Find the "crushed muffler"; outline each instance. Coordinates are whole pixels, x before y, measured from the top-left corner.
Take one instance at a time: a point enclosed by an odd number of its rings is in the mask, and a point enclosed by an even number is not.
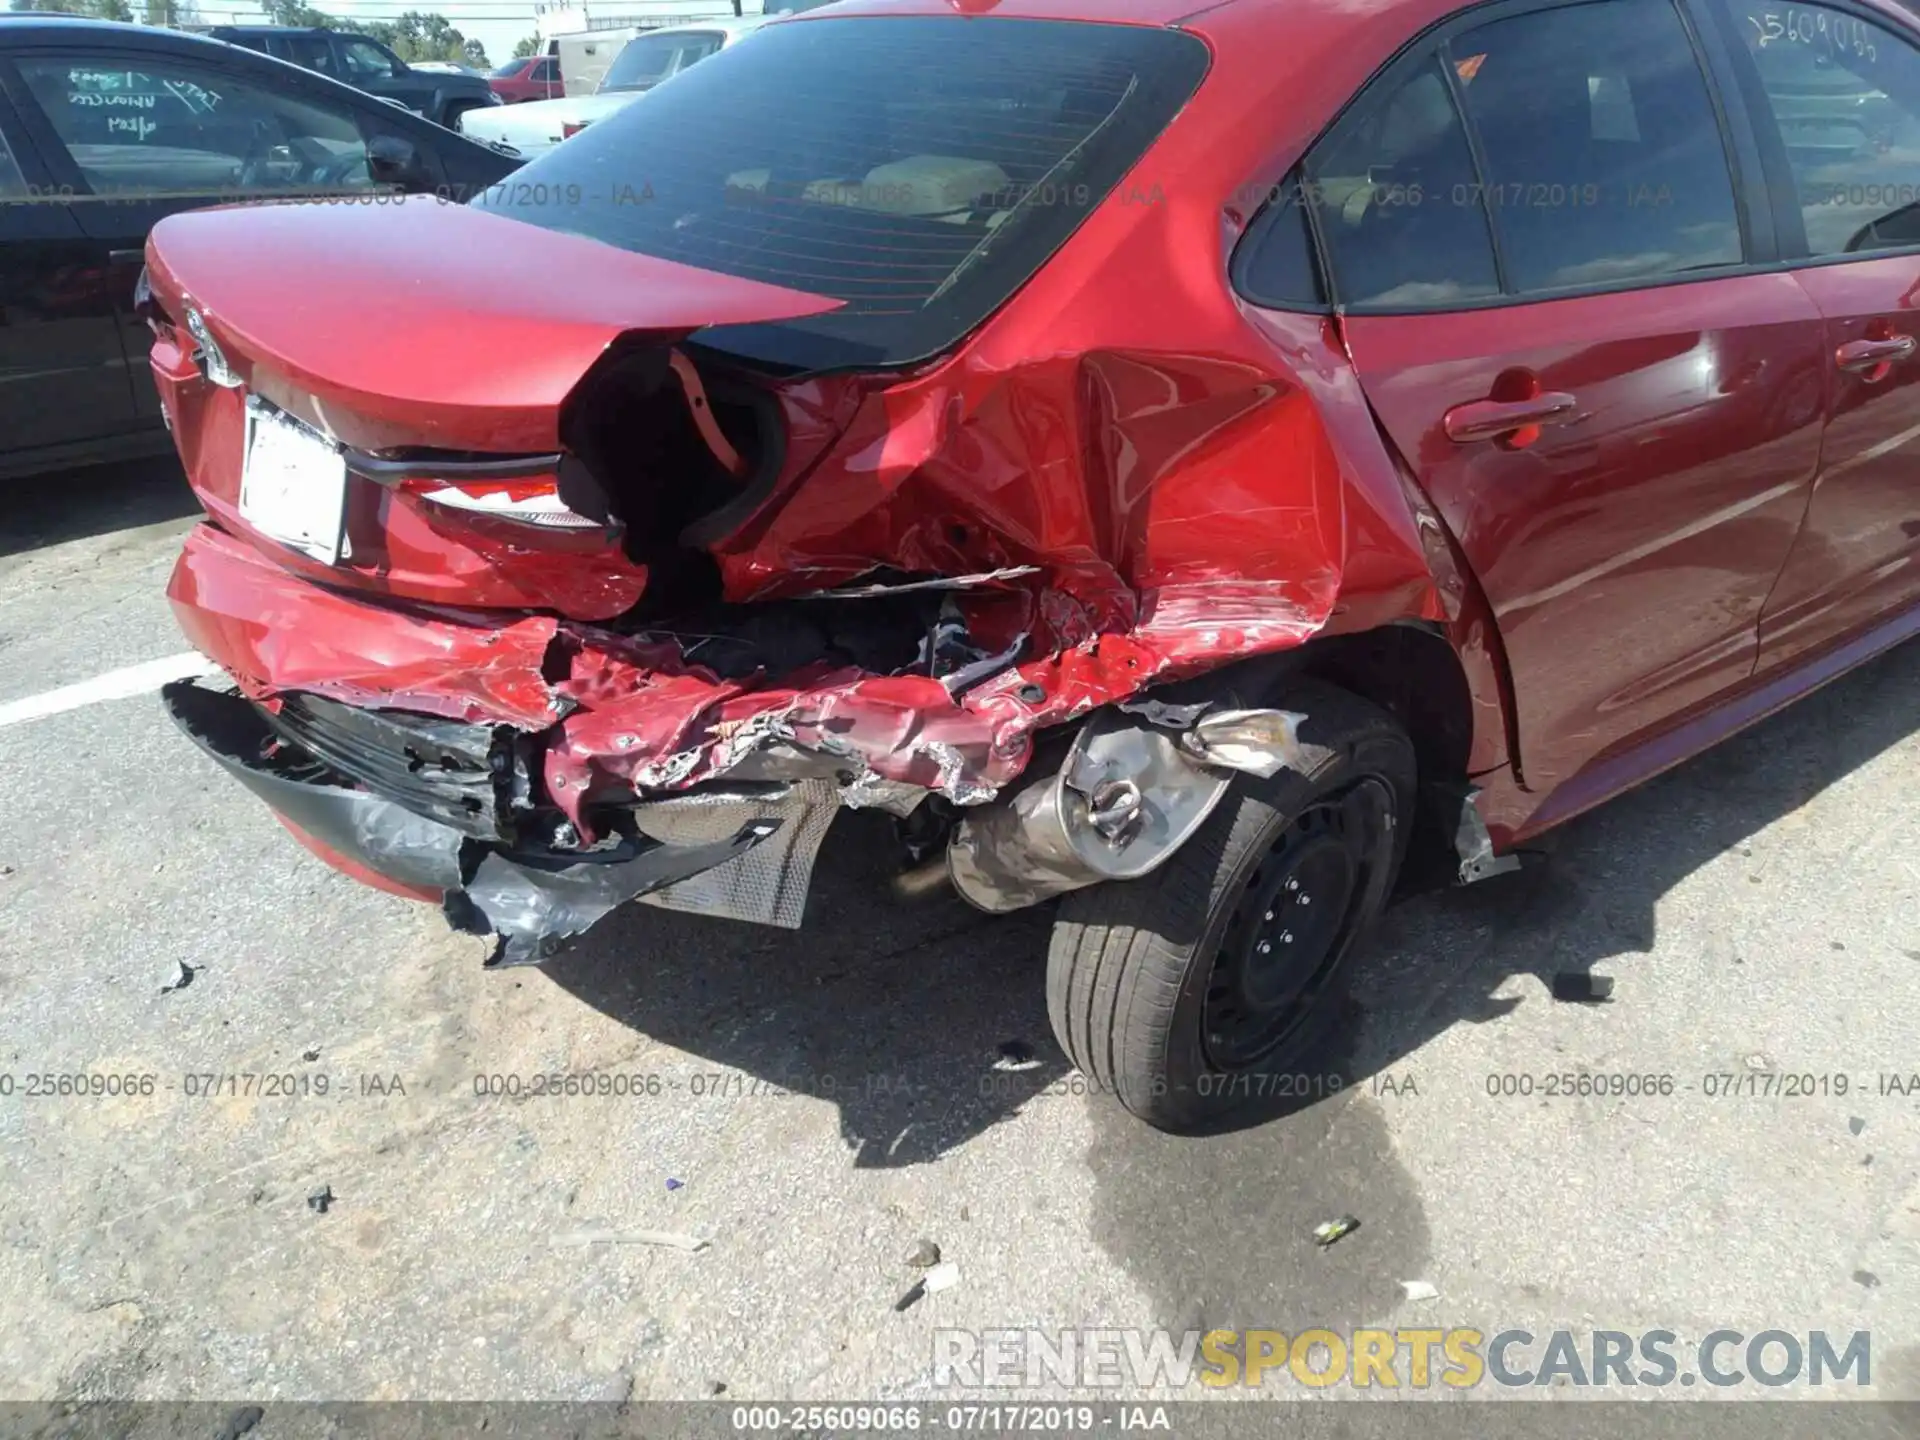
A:
[[[1084,725],[1057,770],[1031,777],[992,804],[967,812],[947,850],[947,870],[961,897],[982,910],[1001,914],[1104,881],[1137,879],[1155,870],[1197,831],[1225,795],[1235,770],[1267,776],[1289,767],[1309,772],[1326,752],[1300,742],[1297,728],[1305,717],[1291,712],[1151,704],[1101,711]]]

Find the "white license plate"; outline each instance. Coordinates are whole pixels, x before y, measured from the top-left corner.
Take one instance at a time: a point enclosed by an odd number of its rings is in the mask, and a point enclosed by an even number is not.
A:
[[[239,513],[249,524],[275,540],[331,565],[337,562],[342,554],[346,492],[346,464],[341,452],[316,432],[274,411],[250,402],[247,409]]]

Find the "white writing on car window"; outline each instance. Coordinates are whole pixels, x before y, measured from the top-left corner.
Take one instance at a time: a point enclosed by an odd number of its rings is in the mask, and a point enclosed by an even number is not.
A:
[[[1856,18],[1827,11],[1789,7],[1746,16],[1756,32],[1755,47],[1763,49],[1772,44],[1785,43],[1807,46],[1832,56],[1852,56],[1874,61],[1877,57],[1873,27]]]

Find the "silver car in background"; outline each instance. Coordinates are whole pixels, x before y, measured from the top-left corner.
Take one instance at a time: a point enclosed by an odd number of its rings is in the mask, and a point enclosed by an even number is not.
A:
[[[539,156],[595,121],[622,108],[673,75],[738,42],[766,23],[769,17],[753,16],[654,29],[633,38],[617,55],[594,93],[469,112],[461,118],[460,132],[481,143],[507,147],[526,159]]]

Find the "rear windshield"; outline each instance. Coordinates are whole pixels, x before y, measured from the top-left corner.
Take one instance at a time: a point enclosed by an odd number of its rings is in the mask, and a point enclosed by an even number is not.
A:
[[[669,34],[642,36],[633,40],[621,51],[607,71],[599,87],[600,93],[647,88],[672,74],[722,49],[724,36],[716,31]]]
[[[1038,268],[1139,159],[1194,90],[1208,65],[1205,45],[1183,32],[1126,25],[981,17],[833,17],[770,25],[686,70],[521,169],[473,203],[530,223],[698,267],[842,299],[847,304],[830,315],[766,326],[716,327],[700,333],[701,343],[765,363],[804,370],[903,365],[945,350],[986,317]]]

